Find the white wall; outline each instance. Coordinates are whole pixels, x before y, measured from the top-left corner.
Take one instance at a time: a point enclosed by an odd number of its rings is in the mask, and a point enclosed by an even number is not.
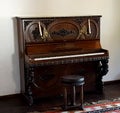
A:
[[[119,61],[120,56],[119,52],[120,44],[119,45],[120,39],[120,12],[119,14],[120,7],[119,9],[120,0],[1,0],[0,3],[0,95],[5,95],[19,93],[20,91],[20,81],[19,70],[18,57],[17,40],[14,34],[15,31],[12,18],[16,16],[67,16],[71,16],[92,15],[102,15],[101,26],[101,41],[102,47],[108,49],[110,53],[109,69],[109,73],[104,77],[104,81],[108,81],[120,79],[120,68],[119,70],[120,64],[120,59]]]

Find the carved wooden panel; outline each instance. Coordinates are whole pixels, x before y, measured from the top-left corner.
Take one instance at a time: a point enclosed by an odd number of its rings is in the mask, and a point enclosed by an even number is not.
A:
[[[79,17],[74,18],[72,17],[66,18],[68,17],[62,18],[57,17],[55,18],[47,18],[33,19],[28,21],[24,21],[24,26],[25,38],[26,42],[42,42],[40,43],[47,42],[60,42],[80,40],[90,40],[99,39],[100,37],[100,28],[99,24],[100,24],[99,18],[94,18],[87,16],[89,17],[77,18]]]
[[[60,20],[56,21],[49,25],[48,30],[49,33],[51,38],[55,41],[63,41],[76,40],[79,36],[79,34],[80,26],[79,26],[73,21],[63,21],[61,20],[59,21]]]
[[[60,94],[63,94],[63,90],[62,87],[61,89],[62,85],[60,81],[60,77],[64,75],[75,74],[81,75],[85,77],[85,80],[84,91],[91,91],[92,88],[93,92],[96,88],[95,85],[96,87],[94,80],[95,82],[96,77],[97,76],[95,76],[97,72],[93,71],[96,67],[97,70],[97,62],[86,62],[84,63],[64,65],[60,65],[56,66],[55,65],[49,66],[39,67],[35,69],[35,72],[34,81],[37,86],[38,87],[34,86],[32,87],[32,91],[34,92],[33,94],[36,98],[37,96],[44,97],[48,97]]]

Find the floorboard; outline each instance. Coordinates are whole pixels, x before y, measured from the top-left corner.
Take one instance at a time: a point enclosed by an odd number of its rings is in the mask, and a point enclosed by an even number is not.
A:
[[[63,104],[63,99],[62,97],[57,98],[43,99],[36,101],[35,100],[35,104],[33,106],[29,107],[23,98],[23,96],[19,94],[18,95],[12,96],[10,96],[0,97],[0,113],[27,113],[28,111],[32,112],[30,111],[40,111],[48,109],[50,109],[55,106],[59,106]],[[104,93],[102,94],[86,93],[84,97],[84,102],[91,102],[105,99],[109,99],[116,98],[120,97],[120,84],[118,81],[117,83],[111,84],[106,84],[104,87]]]

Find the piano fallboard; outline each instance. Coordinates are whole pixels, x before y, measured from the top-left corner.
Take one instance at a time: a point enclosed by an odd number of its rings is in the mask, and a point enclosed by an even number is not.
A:
[[[25,54],[29,55],[33,55],[48,54],[52,54],[57,53],[57,55],[60,51],[64,56],[64,52],[68,52],[72,51],[75,52],[73,51],[78,51],[82,53],[86,52],[85,53],[89,52],[87,53],[93,52],[97,50],[99,51],[101,49],[100,40],[96,39],[94,40],[87,40],[77,41],[79,40],[75,41],[62,42],[46,43],[48,42],[44,43],[26,43],[25,50]]]

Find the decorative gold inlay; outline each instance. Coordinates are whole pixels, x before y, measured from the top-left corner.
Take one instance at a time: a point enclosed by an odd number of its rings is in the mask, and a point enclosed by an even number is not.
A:
[[[43,36],[41,37],[45,42],[49,36],[49,34],[45,27],[43,29]]]

